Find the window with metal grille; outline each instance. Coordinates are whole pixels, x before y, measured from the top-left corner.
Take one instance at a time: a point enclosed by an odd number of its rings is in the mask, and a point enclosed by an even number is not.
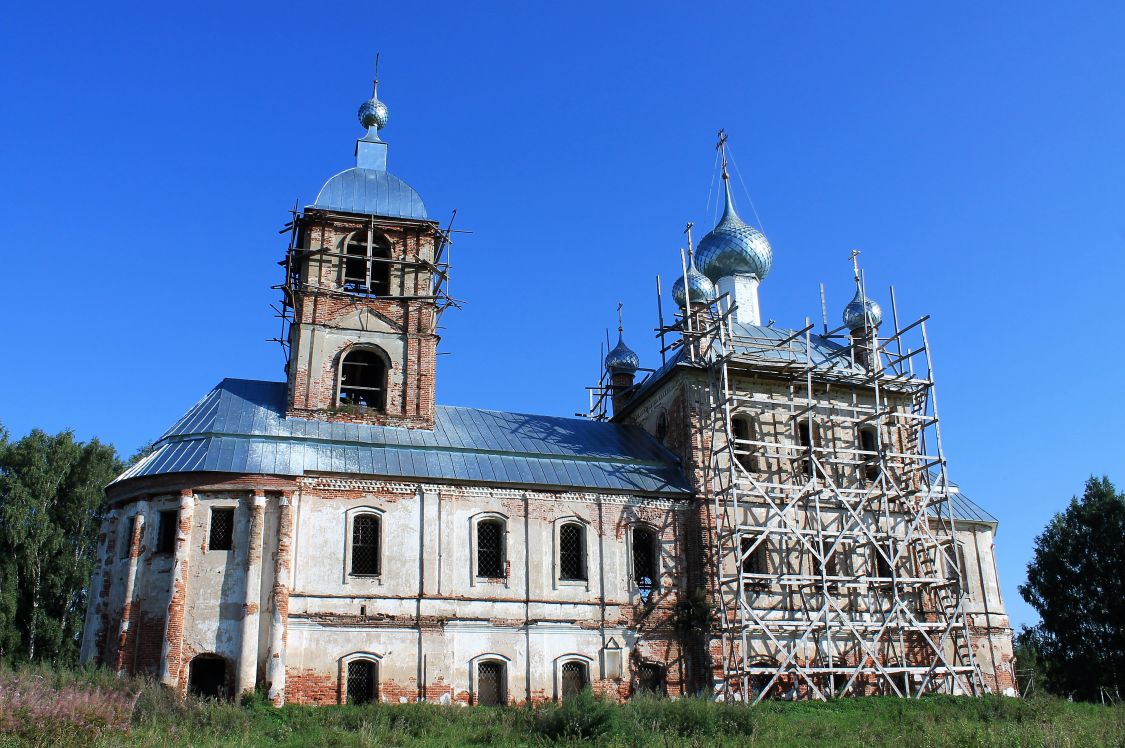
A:
[[[880,472],[880,462],[878,454],[878,442],[876,429],[872,427],[865,427],[860,429],[860,449],[865,453],[862,457],[864,477],[869,481],[877,480]]]
[[[348,352],[341,361],[340,372],[339,404],[382,410],[385,404],[386,372],[386,365],[382,357],[374,351],[360,349]]]
[[[208,538],[208,550],[231,550],[233,545],[234,509],[216,509],[211,510],[210,530]]]
[[[588,669],[585,663],[578,661],[568,661],[562,665],[562,673],[561,694],[564,699],[577,694],[587,687],[589,681],[588,676]]]
[[[477,676],[476,703],[479,705],[494,706],[506,703],[505,667],[503,663],[495,661],[484,661],[477,664]]]
[[[377,663],[369,660],[354,660],[348,663],[347,672],[347,704],[364,704],[376,701],[378,693]]]
[[[662,666],[652,663],[642,663],[638,666],[636,693],[659,696],[665,696],[665,672]]]
[[[168,510],[159,512],[158,529],[158,537],[155,552],[160,553],[171,553],[174,551],[178,520],[178,512],[174,510]]]
[[[354,518],[352,526],[351,575],[380,575],[380,519],[374,514],[362,514]]]
[[[561,526],[559,536],[559,553],[560,579],[570,581],[587,581],[585,527],[577,523],[568,523]]]
[[[358,231],[349,239],[345,247],[342,286],[345,291],[383,296],[389,295],[390,285],[390,242],[383,236],[373,231]]]
[[[752,445],[745,443],[754,440],[754,429],[752,421],[747,416],[737,416],[732,418],[731,424],[732,428],[732,435],[735,441],[734,448],[736,459],[747,471],[755,472],[759,469],[756,456],[751,453],[755,450]]]
[[[498,520],[485,520],[477,523],[477,573],[478,577],[495,578],[504,577],[504,523]]]
[[[754,548],[754,543],[758,540],[758,536],[752,535],[745,535],[741,537],[740,548],[743,555],[742,570],[743,574],[767,574],[767,541],[763,540]]]
[[[642,599],[646,601],[656,586],[657,581],[656,546],[654,533],[649,528],[637,527],[632,530],[632,547],[633,579],[641,593]]]

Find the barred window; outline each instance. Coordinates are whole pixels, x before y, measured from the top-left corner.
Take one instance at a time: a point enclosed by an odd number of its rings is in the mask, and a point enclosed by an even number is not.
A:
[[[383,296],[388,295],[390,290],[390,242],[380,234],[369,230],[365,230],[354,233],[345,246],[345,257],[343,263],[343,272],[342,287],[345,291]]]
[[[505,664],[501,662],[495,661],[484,661],[477,664],[477,678],[476,701],[478,705],[494,706],[506,704]]]
[[[648,597],[655,588],[657,583],[656,545],[654,533],[650,529],[643,527],[635,527],[632,532],[632,547],[633,579],[640,591],[643,599],[647,601]]]
[[[742,555],[741,569],[744,574],[767,574],[767,541],[763,539],[756,548],[752,547],[759,537],[755,535],[742,535],[740,543],[740,548]]]
[[[217,509],[211,509],[210,529],[208,543],[208,550],[231,550],[233,546],[234,509],[230,508]]]
[[[380,575],[380,519],[374,514],[362,514],[354,518],[352,526],[351,575]]]
[[[504,569],[504,523],[498,520],[485,520],[477,523],[477,573],[478,577],[495,578],[501,578],[505,576]]]
[[[578,523],[568,523],[561,526],[559,534],[559,553],[560,579],[570,581],[587,581],[585,527]]]
[[[580,693],[583,689],[587,687],[589,681],[587,665],[583,662],[571,660],[563,664],[562,671],[561,695],[565,699]]]
[[[338,401],[340,405],[352,405],[360,407],[381,410],[385,407],[386,375],[386,364],[379,354],[371,350],[357,349],[345,354],[340,363],[340,384]]]
[[[159,512],[158,529],[158,537],[155,552],[160,553],[170,553],[174,551],[178,521],[178,512],[175,510],[168,510]]]
[[[373,702],[377,700],[378,692],[377,663],[370,660],[352,660],[347,667],[347,704],[364,704]]]
[[[637,672],[637,684],[635,693],[659,696],[665,696],[665,672],[663,667],[654,663],[640,663]]]

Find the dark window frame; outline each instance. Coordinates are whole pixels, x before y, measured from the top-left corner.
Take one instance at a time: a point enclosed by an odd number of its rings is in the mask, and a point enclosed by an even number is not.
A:
[[[179,510],[162,510],[158,514],[157,536],[154,553],[161,554],[169,554],[174,553],[178,531],[179,517]]]
[[[563,662],[560,669],[560,679],[559,694],[563,700],[575,696],[590,685],[589,664],[583,660],[571,659]]]
[[[345,702],[349,704],[362,704],[375,703],[379,701],[379,663],[375,660],[363,656],[347,661],[346,667]]]
[[[379,297],[391,296],[392,242],[384,235],[371,229],[354,232],[345,242],[341,260],[340,288],[347,292]]]
[[[388,360],[382,351],[364,346],[358,346],[347,349],[340,358],[336,401],[338,406],[354,406],[373,411],[382,412],[386,411],[389,369]]]
[[[635,525],[630,532],[631,570],[632,583],[639,589],[643,601],[647,602],[652,593],[659,588],[660,576],[658,535],[655,529],[645,525]]]
[[[207,550],[212,551],[230,551],[234,549],[235,508],[231,507],[212,507],[209,522]]]
[[[507,704],[507,663],[502,660],[491,658],[486,658],[477,662],[473,698],[474,705],[495,706],[502,706]],[[486,688],[486,678],[490,680],[495,679],[495,691],[493,695],[491,682]]]
[[[588,582],[586,525],[576,521],[569,521],[559,525],[559,581],[576,582]],[[567,537],[574,533],[574,537]]]
[[[494,517],[487,517],[479,520],[476,524],[475,548],[476,552],[475,565],[476,577],[486,579],[503,579],[507,577],[506,538],[507,523],[502,519]]]
[[[382,518],[375,512],[362,512],[353,516],[351,522],[351,539],[349,573],[352,576],[380,576],[382,571],[381,557],[382,545]]]

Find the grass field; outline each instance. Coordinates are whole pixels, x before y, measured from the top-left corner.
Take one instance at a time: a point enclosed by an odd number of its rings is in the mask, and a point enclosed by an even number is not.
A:
[[[1073,703],[1049,698],[1029,700],[935,696],[916,701],[887,698],[847,699],[824,703],[769,703],[753,707],[717,704],[704,700],[638,700],[620,706],[603,703],[586,694],[566,705],[535,708],[461,708],[425,704],[273,708],[258,698],[239,704],[174,698],[158,686],[144,681],[118,679],[104,672],[36,670],[0,671],[0,746],[143,746],[153,748],[184,746],[531,746],[595,745],[628,748],[644,746],[881,746],[1125,746],[1125,708]]]

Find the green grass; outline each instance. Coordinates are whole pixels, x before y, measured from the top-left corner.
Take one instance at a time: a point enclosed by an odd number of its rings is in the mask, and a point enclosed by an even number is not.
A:
[[[1106,707],[1047,698],[1029,700],[935,696],[913,701],[884,697],[839,700],[827,703],[772,702],[752,707],[718,704],[702,699],[663,700],[641,699],[620,706],[599,701],[588,694],[563,706],[549,705],[537,708],[463,708],[424,704],[272,708],[259,697],[242,704],[175,698],[157,685],[145,681],[116,679],[102,671],[0,671],[0,698],[12,682],[26,683],[29,677],[42,686],[73,695],[75,688],[106,695],[107,701],[124,691],[139,693],[129,730],[115,729],[87,719],[83,725],[46,716],[41,704],[36,715],[1,713],[0,746],[141,746],[152,748],[187,746],[429,746],[546,746],[595,745],[618,748],[705,746],[900,746],[1125,747],[1125,706]],[[89,693],[82,703],[97,702]],[[0,710],[11,703],[0,699]]]

